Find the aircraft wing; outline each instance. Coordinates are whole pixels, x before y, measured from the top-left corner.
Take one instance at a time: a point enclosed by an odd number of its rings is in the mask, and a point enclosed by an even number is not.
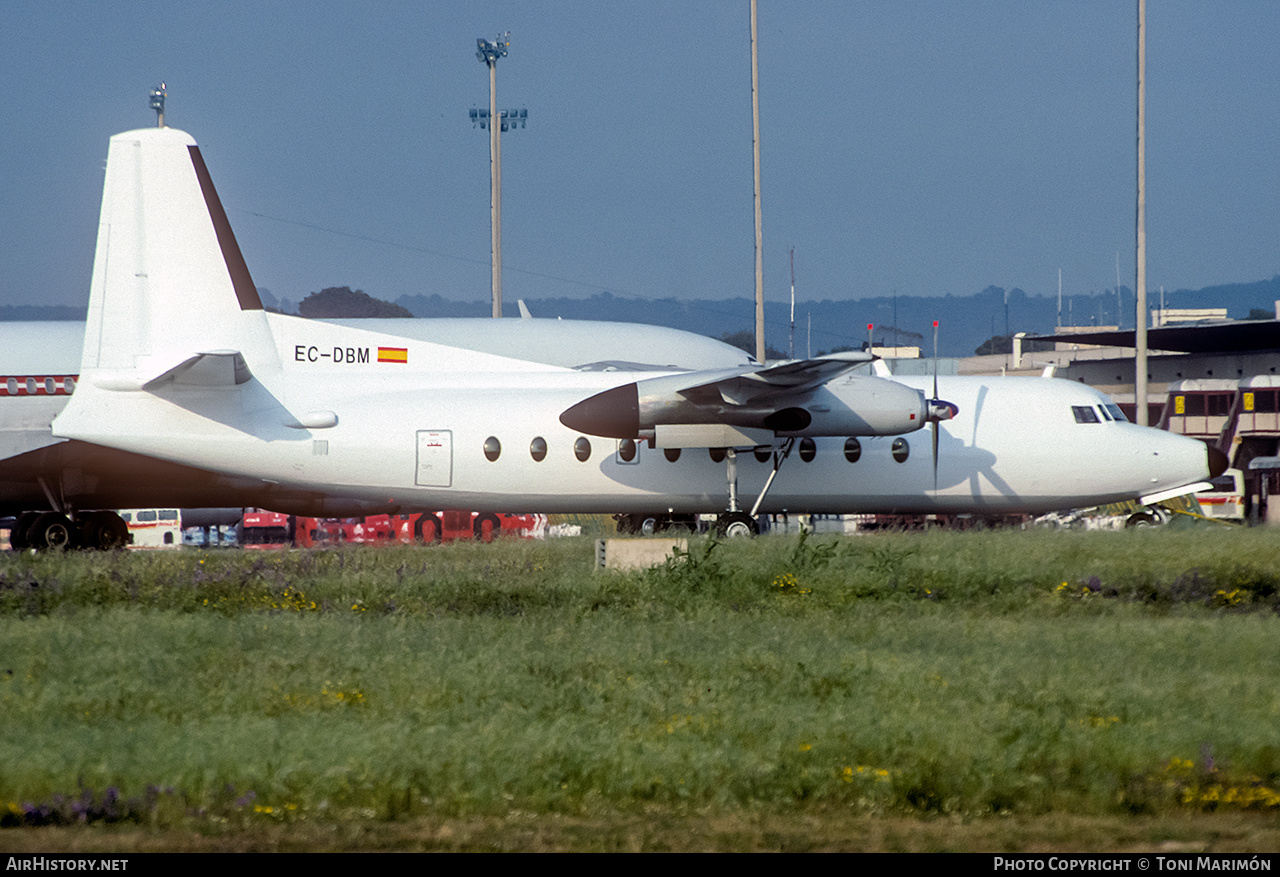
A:
[[[699,404],[721,402],[737,406],[768,404],[773,400],[783,400],[812,389],[860,365],[875,359],[873,355],[859,351],[848,351],[817,358],[793,361],[762,369],[750,370],[744,368],[729,376],[718,376],[678,391],[684,397]]]

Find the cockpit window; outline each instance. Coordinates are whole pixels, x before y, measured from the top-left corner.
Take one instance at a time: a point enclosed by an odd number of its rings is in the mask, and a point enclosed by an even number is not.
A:
[[[1111,415],[1112,419],[1118,422],[1127,422],[1127,419],[1122,410],[1119,406],[1113,403],[1108,403],[1104,405],[1105,410]]]
[[[1096,410],[1090,406],[1071,406],[1076,423],[1099,423],[1100,421]]]

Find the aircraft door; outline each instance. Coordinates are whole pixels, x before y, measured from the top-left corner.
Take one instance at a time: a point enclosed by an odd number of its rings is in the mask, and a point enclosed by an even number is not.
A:
[[[452,432],[448,430],[428,431],[420,429],[417,433],[417,445],[415,485],[426,487],[450,487],[452,476]]]

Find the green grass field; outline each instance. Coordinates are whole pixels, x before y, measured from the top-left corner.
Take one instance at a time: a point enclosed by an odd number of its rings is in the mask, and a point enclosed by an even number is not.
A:
[[[0,578],[0,849],[351,849],[1113,849],[1169,843],[1200,849],[1273,849],[1280,845],[1280,535],[1262,529],[1191,528],[1136,532],[1020,532],[885,534],[854,538],[764,538],[747,543],[693,542],[689,555],[644,573],[594,573],[589,539],[277,553],[237,551],[3,556]]]

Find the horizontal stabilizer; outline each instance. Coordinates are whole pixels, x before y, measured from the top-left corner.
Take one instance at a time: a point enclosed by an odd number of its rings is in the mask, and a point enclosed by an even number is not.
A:
[[[92,384],[102,389],[116,391],[154,391],[165,385],[200,387],[233,387],[247,382],[253,378],[246,363],[240,352],[223,350],[196,354],[153,377],[135,370],[109,369],[97,369],[92,374]]]
[[[178,386],[221,387],[232,387],[246,383],[253,377],[244,358],[238,351],[220,350],[197,354],[143,385],[144,390],[153,390],[168,382]]]

